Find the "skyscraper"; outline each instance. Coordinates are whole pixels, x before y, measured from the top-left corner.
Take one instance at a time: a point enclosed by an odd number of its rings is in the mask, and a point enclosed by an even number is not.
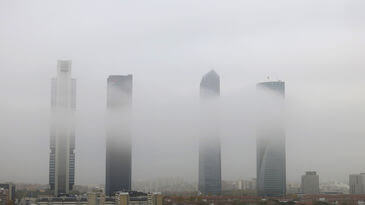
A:
[[[131,154],[132,149],[131,136],[131,119],[132,97],[132,89],[133,83],[132,75],[120,76],[122,75],[112,75],[108,77],[107,84],[107,120],[106,159],[106,182],[105,187],[107,195],[111,195],[118,191],[127,191],[131,190]]]
[[[314,171],[307,171],[305,175],[302,176],[301,181],[301,189],[302,193],[307,194],[319,194],[319,175]]]
[[[284,114],[283,111],[284,107],[285,83],[281,81],[277,81],[273,82],[265,82],[257,84],[258,93],[260,94],[258,103],[260,112],[258,115],[257,140],[257,192],[259,196],[282,196],[286,194],[286,163],[285,140]]]
[[[76,80],[71,78],[71,61],[59,60],[57,66],[57,77],[52,79],[51,98],[52,117],[51,126],[50,146],[49,177],[49,182],[51,190],[53,190],[55,195],[66,194],[72,189],[74,184],[75,162],[75,152],[74,154],[75,144],[74,115],[76,104]]]
[[[218,101],[220,94],[220,79],[217,73],[213,70],[204,75],[200,84],[201,112],[201,125],[199,143],[199,190],[202,194],[209,195],[219,195],[221,192],[221,151],[219,131],[219,112]]]

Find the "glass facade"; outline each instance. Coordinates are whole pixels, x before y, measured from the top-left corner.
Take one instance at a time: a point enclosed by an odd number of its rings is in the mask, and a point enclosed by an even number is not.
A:
[[[107,84],[107,110],[108,114],[107,119],[106,157],[106,179],[105,188],[106,194],[110,196],[119,191],[127,191],[131,190],[131,179],[132,169],[131,165],[132,161],[131,157],[132,153],[131,134],[131,118],[132,96],[132,92],[133,80],[132,75],[122,76],[113,76],[108,77]]]
[[[49,182],[51,190],[53,190],[55,195],[64,194],[68,194],[72,189],[74,184],[75,162],[75,156],[74,152],[75,146],[74,115],[76,104],[76,80],[71,78],[71,61],[58,61],[57,74],[57,78],[52,79],[51,98],[52,117],[50,133],[50,149],[49,172]]]
[[[284,196],[286,193],[286,162],[285,139],[285,130],[283,117],[284,115],[283,109],[284,107],[285,83],[281,81],[277,81],[273,82],[258,83],[257,87],[260,94],[259,105],[260,113],[258,118],[257,137],[257,191],[259,196]]]
[[[202,78],[200,86],[201,108],[201,119],[199,145],[199,183],[198,188],[201,193],[205,195],[219,195],[221,192],[221,148],[219,130],[219,107],[220,85],[220,79],[218,75],[215,71],[211,71]]]

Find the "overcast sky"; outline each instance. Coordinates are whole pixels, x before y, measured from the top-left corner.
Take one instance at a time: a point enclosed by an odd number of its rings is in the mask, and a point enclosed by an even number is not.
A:
[[[109,74],[134,74],[133,179],[146,179],[168,176],[177,176],[196,180],[198,171],[197,124],[196,114],[199,102],[199,83],[203,74],[214,68],[221,77],[222,115],[222,179],[227,180],[256,177],[255,127],[251,120],[255,115],[251,108],[255,105],[254,95],[256,83],[268,79],[286,81],[287,153],[287,182],[299,182],[301,175],[308,170],[319,171],[321,181],[335,180],[346,181],[351,173],[365,172],[365,126],[365,80],[365,25],[364,0],[278,0],[274,1],[214,0],[0,0],[0,181],[9,181],[48,184],[50,96],[50,79],[56,75],[56,64],[58,59],[72,59],[72,76],[77,79],[76,180],[76,184],[89,184],[104,183],[105,169],[105,129],[106,79]]]

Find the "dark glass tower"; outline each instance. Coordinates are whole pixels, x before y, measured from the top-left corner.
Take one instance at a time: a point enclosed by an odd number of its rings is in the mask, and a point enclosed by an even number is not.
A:
[[[76,80],[71,78],[71,61],[59,60],[57,67],[57,78],[52,78],[51,98],[52,118],[51,125],[50,146],[49,177],[50,190],[53,190],[55,195],[64,194],[68,194],[72,189],[74,184],[75,162],[75,152],[74,154],[75,144],[74,115],[76,104]]]
[[[259,103],[260,111],[257,130],[257,192],[259,196],[284,196],[286,193],[286,162],[285,139],[284,112],[285,82],[279,81],[275,81],[273,82],[265,82],[257,84],[257,88],[260,95]]]
[[[218,102],[220,94],[220,79],[218,75],[215,71],[211,71],[202,78],[200,85],[201,111],[201,125],[199,143],[199,191],[205,195],[219,195],[221,192],[221,151],[219,131],[219,107]]]
[[[132,75],[120,76],[122,75],[113,75],[108,77],[107,82],[107,123],[106,127],[107,131],[106,148],[106,179],[105,190],[107,195],[112,195],[118,191],[127,191],[131,190],[131,154],[132,149],[131,136],[131,118],[132,96],[132,88],[133,80]]]

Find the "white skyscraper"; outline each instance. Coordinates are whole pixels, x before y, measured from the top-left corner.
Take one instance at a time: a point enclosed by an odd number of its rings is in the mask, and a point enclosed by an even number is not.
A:
[[[59,60],[57,66],[57,77],[52,79],[51,99],[52,115],[51,127],[50,146],[51,154],[50,152],[49,171],[49,182],[51,190],[53,190],[55,195],[66,194],[71,190],[74,184],[75,162],[75,156],[74,151],[75,147],[74,116],[76,100],[76,80],[71,78],[71,61]]]

